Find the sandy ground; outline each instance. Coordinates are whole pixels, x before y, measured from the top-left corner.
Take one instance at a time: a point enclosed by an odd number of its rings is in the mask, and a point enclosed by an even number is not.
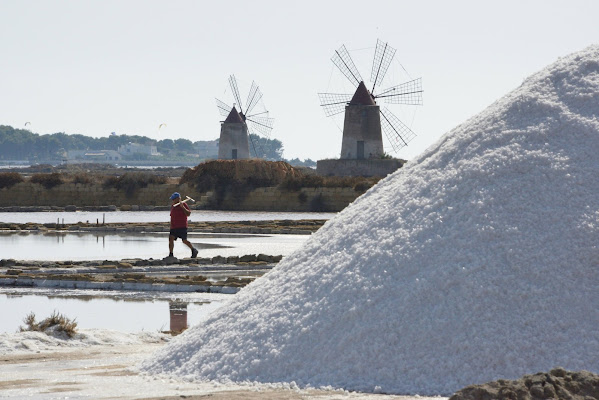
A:
[[[277,399],[292,400],[307,399],[330,400],[360,399],[385,400],[399,399],[403,400],[418,399],[422,400],[427,398],[419,397],[353,393],[341,391],[301,390],[290,388],[275,388],[264,385],[254,386],[227,385],[207,383],[200,384],[140,375],[130,367],[165,344],[151,343],[109,346],[105,345],[79,349],[60,349],[0,355],[0,398],[61,399],[169,399]]]

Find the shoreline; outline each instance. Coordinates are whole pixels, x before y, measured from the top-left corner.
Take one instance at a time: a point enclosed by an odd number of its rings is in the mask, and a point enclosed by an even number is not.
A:
[[[61,233],[92,232],[119,233],[169,233],[170,226],[168,222],[146,222],[102,223],[98,222],[56,223],[0,223],[0,234],[24,234],[37,232],[48,233]],[[311,234],[323,226],[327,220],[321,219],[304,219],[302,220],[270,220],[248,221],[189,221],[189,233],[235,233],[258,234]]]

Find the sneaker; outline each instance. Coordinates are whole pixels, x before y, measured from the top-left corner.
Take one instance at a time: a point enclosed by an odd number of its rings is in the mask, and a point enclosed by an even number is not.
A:
[[[198,253],[198,250],[194,248],[193,247],[192,252],[191,258],[196,258]]]

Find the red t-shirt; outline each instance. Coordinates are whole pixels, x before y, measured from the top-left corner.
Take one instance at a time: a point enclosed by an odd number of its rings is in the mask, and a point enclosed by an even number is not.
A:
[[[191,211],[187,205],[184,203],[175,207],[171,205],[170,215],[171,219],[170,226],[171,229],[183,228],[187,228],[188,226],[187,216],[182,208],[183,207],[189,211]]]

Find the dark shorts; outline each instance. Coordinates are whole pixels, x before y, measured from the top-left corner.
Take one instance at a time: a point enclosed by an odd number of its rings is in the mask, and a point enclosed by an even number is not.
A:
[[[183,240],[187,240],[187,228],[177,228],[173,229],[170,229],[170,231],[169,235],[174,237],[174,240],[177,240],[177,238],[181,238]]]

